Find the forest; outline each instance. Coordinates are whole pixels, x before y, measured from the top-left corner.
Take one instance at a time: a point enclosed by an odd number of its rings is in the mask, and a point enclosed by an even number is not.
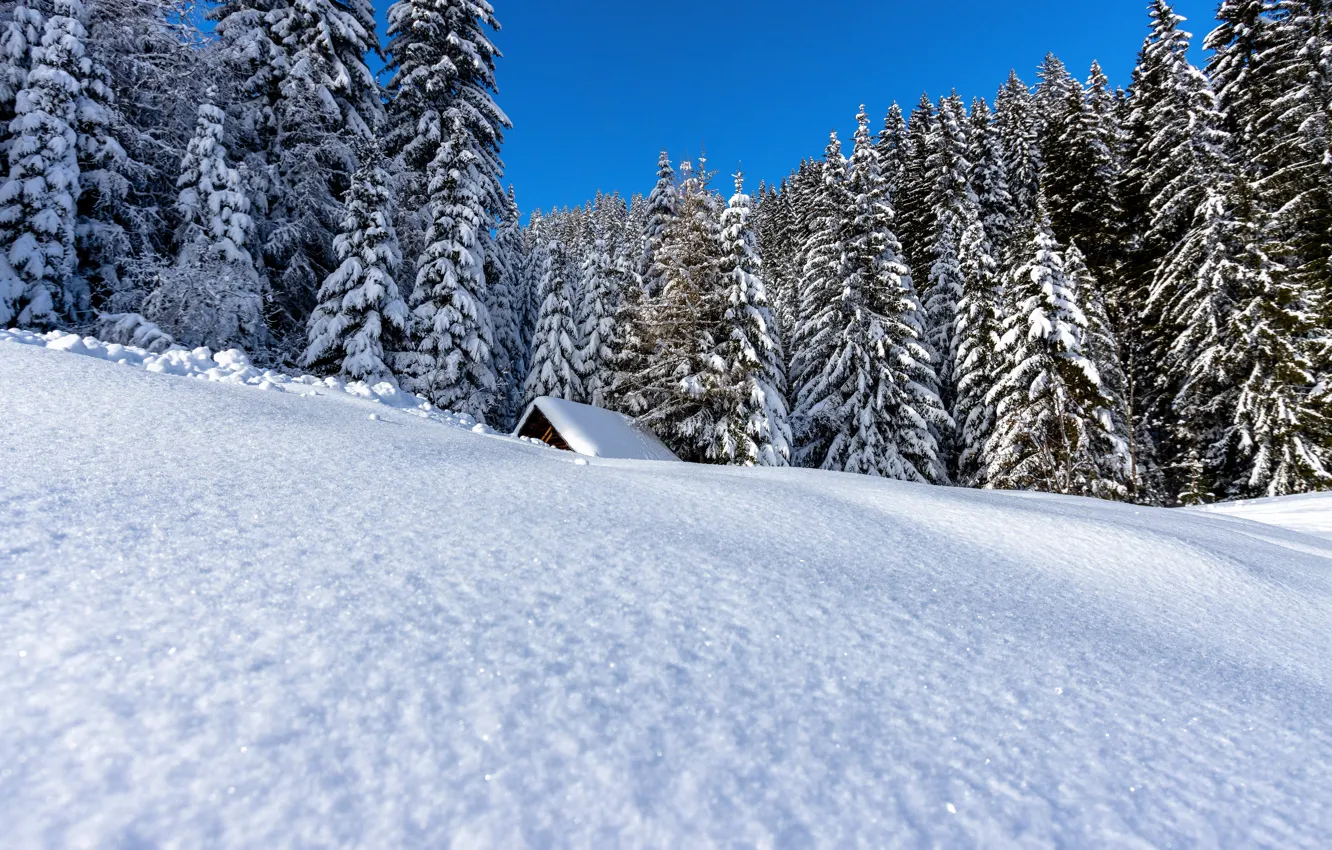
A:
[[[880,119],[860,112],[852,140],[836,136],[774,186],[715,174],[704,160],[674,162],[663,152],[650,195],[601,194],[575,206],[523,216],[503,174],[502,147],[510,122],[496,100],[497,15],[487,0],[398,0],[388,10],[387,40],[380,43],[370,0],[222,0],[200,21],[193,8],[154,0],[10,0],[0,13],[0,327],[74,330],[127,346],[241,348],[258,362],[353,381],[388,382],[503,429],[537,396],[552,395],[618,410],[643,421],[686,461],[752,466],[800,466],[944,485],[1053,492],[1166,506],[1289,494],[1332,488],[1332,3],[1322,0],[1223,0],[1201,69],[1190,62],[1191,36],[1166,0],[1151,0],[1133,79],[1116,88],[1095,64],[1084,79],[1050,54],[1030,85],[1013,72],[991,100],[929,95]]]

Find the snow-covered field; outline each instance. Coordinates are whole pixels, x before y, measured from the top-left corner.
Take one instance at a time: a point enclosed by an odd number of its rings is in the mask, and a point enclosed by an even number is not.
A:
[[[1332,539],[1332,492],[1290,497],[1234,502],[1209,506],[1200,510],[1217,515],[1245,519]]]
[[[0,843],[7,847],[1332,847],[1332,540],[1234,519],[1042,496],[939,489],[804,471],[752,471],[576,458],[483,432],[405,399],[399,407],[360,391],[283,379],[191,380],[96,359],[0,340]]]

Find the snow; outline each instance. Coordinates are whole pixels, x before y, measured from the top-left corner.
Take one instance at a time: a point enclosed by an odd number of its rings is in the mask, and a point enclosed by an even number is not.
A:
[[[517,432],[521,432],[533,410],[538,409],[576,453],[596,458],[660,461],[679,461],[678,457],[653,434],[640,427],[627,417],[613,411],[550,397],[542,397],[535,400],[521,419]]]
[[[1317,493],[1289,497],[1231,502],[1208,506],[1197,509],[1210,514],[1247,520],[1332,539],[1332,493]]]
[[[478,426],[474,417],[439,410],[422,397],[405,392],[389,382],[371,383],[305,375],[296,377],[253,366],[244,351],[233,349],[214,353],[207,347],[191,349],[175,346],[159,353],[137,347],[105,342],[92,337],[57,331],[42,334],[21,330],[0,330],[0,345],[11,343],[73,353],[157,373],[250,387],[262,390],[294,393],[303,397],[342,395],[388,406],[418,417],[487,434],[495,433],[484,426]]]
[[[424,410],[290,380],[260,393],[243,366],[178,354],[154,374],[143,355],[70,356],[89,341],[32,346],[10,333],[0,346],[0,817],[10,847],[843,847],[1327,847],[1332,841],[1332,541],[1228,518],[1047,496],[945,489],[803,470],[745,470],[584,458],[431,420]]]

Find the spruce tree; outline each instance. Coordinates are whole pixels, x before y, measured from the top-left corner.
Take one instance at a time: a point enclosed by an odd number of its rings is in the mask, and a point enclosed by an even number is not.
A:
[[[566,277],[567,249],[561,241],[553,240],[541,253],[544,265],[539,291],[545,293],[536,329],[530,368],[524,386],[524,400],[529,404],[538,397],[548,396],[577,402],[583,399],[584,391],[577,367],[578,351],[578,330],[575,324],[573,303]]]
[[[1036,196],[1039,192],[1042,166],[1039,148],[1038,129],[1039,122],[1030,90],[1018,77],[1015,72],[1010,72],[1010,76],[996,97],[995,110],[1014,210],[1014,227],[1016,232],[1023,234],[1030,225],[1034,215]]]
[[[1015,212],[1009,186],[1001,135],[986,101],[982,98],[976,98],[972,106],[968,158],[972,166],[970,180],[979,205],[980,218],[991,247],[992,257],[1002,266],[1012,252]]]
[[[498,426],[506,430],[515,424],[521,410],[523,383],[527,374],[527,353],[523,326],[526,318],[530,296],[526,277],[527,249],[514,192],[511,186],[505,198],[505,211],[486,257],[488,304],[494,324],[494,355],[498,384],[495,417]]]
[[[967,159],[966,118],[960,100],[955,96],[940,100],[933,132],[929,140],[930,150],[927,167],[934,183],[929,200],[934,228],[931,234],[931,264],[922,295],[924,301],[928,344],[932,352],[941,395],[947,408],[951,408],[955,399],[956,324],[959,304],[966,288],[963,269],[963,238],[972,222],[979,226],[978,201],[969,182],[971,164]],[[976,241],[985,235],[972,233],[971,249],[980,250]],[[977,267],[990,262],[972,258]],[[943,441],[950,446],[950,437]]]
[[[895,101],[890,107],[885,119],[884,127],[879,136],[877,145],[890,198],[896,202],[903,189],[908,148],[908,129],[906,120],[900,106]]]
[[[769,305],[755,238],[749,226],[750,198],[744,193],[743,176],[737,173],[734,193],[721,217],[721,264],[724,307],[714,360],[715,404],[718,408],[711,455],[726,464],[750,466],[786,466],[790,462],[792,437],[784,395],[784,369],[776,322]]]
[[[405,354],[398,368],[408,377],[408,387],[444,409],[467,414],[483,422],[492,405],[498,382],[493,357],[493,327],[486,295],[482,232],[491,225],[487,207],[488,185],[495,177],[482,177],[475,158],[475,139],[458,121],[448,142],[442,145],[429,167],[431,200],[426,252],[421,259],[411,300],[415,350]]]
[[[615,357],[613,347],[615,318],[621,296],[620,283],[608,242],[607,228],[598,225],[592,246],[586,253],[582,267],[581,318],[578,348],[575,364],[583,387],[583,396],[589,404],[605,408],[607,391],[614,381]]]
[[[1098,373],[1083,351],[1086,323],[1065,270],[1060,248],[1053,234],[1043,195],[1038,194],[1035,217],[1027,239],[1026,260],[1009,275],[1010,297],[1001,345],[1005,369],[990,395],[996,411],[996,423],[985,450],[988,457],[987,486],[1000,489],[1032,489],[1046,492],[1106,497],[1126,494],[1121,475],[1107,478],[1108,461],[1123,451],[1113,442]]]
[[[801,252],[803,263],[799,288],[800,313],[794,329],[790,367],[791,391],[796,401],[793,422],[798,458],[804,463],[825,453],[825,445],[830,438],[830,422],[827,416],[815,416],[814,407],[818,401],[815,384],[836,347],[836,315],[832,308],[841,296],[845,247],[843,240],[844,222],[852,207],[846,183],[848,163],[842,153],[840,141],[834,131],[816,172],[822,179],[810,188],[804,211],[806,238]]]
[[[506,207],[499,150],[508,121],[493,99],[496,50],[485,30],[499,28],[492,9],[485,0],[400,0],[389,7],[389,142],[408,168],[423,174],[417,199],[426,210],[426,231],[412,299],[416,352],[404,361],[412,386],[440,406],[483,419],[491,409],[499,381],[495,371],[493,327],[484,271],[487,236]]]
[[[679,200],[675,173],[667,152],[663,149],[659,160],[656,185],[646,201],[646,221],[644,233],[643,250],[639,271],[643,286],[649,295],[657,295],[664,285],[665,268],[658,263],[657,255],[660,250],[667,230],[678,214]]]
[[[355,174],[346,202],[346,214],[333,247],[342,264],[325,280],[308,327],[309,344],[302,359],[305,367],[373,383],[393,378],[384,351],[396,349],[408,326],[409,314],[394,278],[402,259],[393,223],[390,177],[382,164],[378,145],[364,144],[357,150],[362,163]]]
[[[931,150],[931,139],[935,134],[936,113],[934,105],[925,94],[911,114],[902,162],[901,187],[893,198],[898,224],[897,229],[913,279],[920,282],[927,281],[933,260],[932,249],[935,226],[934,212],[931,201],[936,184],[928,162]]]
[[[249,251],[255,229],[248,196],[241,173],[229,164],[228,150],[223,143],[225,112],[207,100],[198,107],[196,129],[180,164],[179,193],[176,207],[182,223],[178,233],[179,251],[175,264],[160,271],[156,288],[144,302],[142,314],[183,344],[221,349],[239,346],[255,354],[272,341],[265,321],[266,284]]]
[[[818,342],[828,353],[819,360],[820,369],[801,393],[803,431],[812,437],[801,448],[806,466],[914,481],[947,482],[947,476],[933,433],[948,426],[948,418],[933,387],[935,380],[924,343],[921,310],[892,228],[893,212],[866,116],[862,108],[852,160],[839,192],[848,202],[840,207],[838,240],[844,255],[836,286],[828,288],[815,323],[824,330]]]
[[[82,85],[90,63],[87,56],[83,6],[80,0],[55,0],[52,13],[44,22],[40,45],[30,48],[31,65],[23,88],[17,95],[16,115],[10,127],[8,180],[0,187],[0,225],[3,229],[6,264],[0,265],[0,315],[7,325],[50,327],[62,319],[79,319],[90,307],[89,293],[75,280],[77,258],[75,245],[77,204],[80,191],[78,152],[80,110],[86,101]]]
[[[1074,82],[1066,87],[1067,99],[1060,124],[1049,126],[1044,158],[1045,178],[1055,236],[1066,244],[1076,240],[1083,246],[1091,269],[1098,278],[1108,276],[1116,264],[1119,248],[1117,234],[1120,216],[1115,189],[1121,177],[1116,149],[1117,133],[1110,111],[1108,81],[1098,65],[1093,64],[1086,91]]]
[[[379,85],[366,63],[366,55],[378,52],[373,8],[368,0],[225,0],[209,12],[229,64],[240,79],[230,103],[231,116],[251,179],[251,190],[260,202],[257,226],[257,263],[266,270],[272,289],[272,325],[283,349],[296,353],[305,346],[306,324],[323,280],[339,263],[331,248],[343,217],[341,202],[355,167],[354,140],[369,138],[382,120],[383,107]]]

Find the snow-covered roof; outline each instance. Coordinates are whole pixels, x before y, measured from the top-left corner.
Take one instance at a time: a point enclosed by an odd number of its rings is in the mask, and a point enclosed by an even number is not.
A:
[[[590,457],[663,461],[679,461],[678,457],[652,433],[624,415],[604,409],[550,397],[537,398],[528,408],[515,433],[522,435],[538,412],[568,445],[573,452]]]

